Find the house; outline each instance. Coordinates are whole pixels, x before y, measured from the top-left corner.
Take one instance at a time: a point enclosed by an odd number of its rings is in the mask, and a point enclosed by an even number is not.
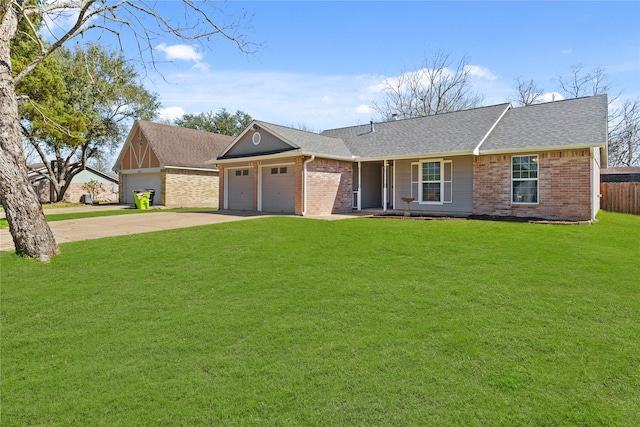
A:
[[[120,203],[134,204],[133,191],[141,189],[154,190],[154,204],[169,206],[185,206],[194,207],[199,206],[218,207],[218,168],[205,162],[217,156],[233,141],[234,137],[186,128],[138,120],[133,125],[114,166],[120,180]]]
[[[601,183],[609,182],[613,183],[618,182],[640,182],[640,167],[632,167],[612,167],[605,169],[601,170]]]
[[[87,165],[84,170],[81,171],[72,178],[71,183],[64,195],[64,201],[71,202],[82,202],[84,194],[89,194],[86,184],[93,182],[97,183],[94,196],[96,200],[110,201],[114,201],[118,199],[118,180],[115,176],[100,171]],[[56,195],[53,187],[45,176],[47,169],[43,163],[29,165],[28,176],[37,194],[42,202],[56,202]]]
[[[603,95],[514,108],[508,103],[431,116],[327,130],[317,134],[255,120],[216,158],[209,161],[220,168],[220,203],[222,209],[313,215],[368,209],[404,210],[404,199],[415,199],[409,204],[412,212],[428,215],[466,216],[477,215],[529,217],[572,220],[591,220],[599,209],[599,189],[600,167],[606,167],[607,139],[607,96]]]

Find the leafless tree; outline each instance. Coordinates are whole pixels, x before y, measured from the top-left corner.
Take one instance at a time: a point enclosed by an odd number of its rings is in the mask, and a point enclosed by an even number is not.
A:
[[[381,101],[373,103],[372,108],[381,116],[383,120],[387,120],[394,115],[401,118],[408,118],[432,115],[476,107],[482,104],[484,98],[473,91],[471,81],[473,68],[469,65],[469,58],[465,55],[457,62],[450,58],[450,54],[439,52],[431,57],[426,56],[421,66],[416,71],[405,71],[396,78],[389,78],[384,81],[383,97]]]
[[[636,166],[640,165],[640,97],[633,100],[626,100],[621,108],[617,110],[615,121],[612,125],[609,134],[609,163],[613,166]]]
[[[145,63],[154,64],[153,45],[159,36],[171,36],[179,39],[206,42],[213,38],[224,38],[235,44],[240,51],[249,52],[254,48],[239,31],[242,17],[234,19],[229,23],[224,23],[227,18],[212,2],[180,0],[184,13],[179,15],[182,21],[159,15],[154,2],[143,0],[68,0],[48,1],[26,0],[0,0],[0,191],[13,240],[18,254],[46,261],[60,251],[46,222],[39,200],[29,182],[23,149],[16,91],[16,85],[57,49],[71,40],[81,40],[85,34],[99,32],[106,37],[110,36],[123,43],[124,32],[128,32],[133,38]],[[17,34],[19,25],[38,44],[39,54],[17,74],[13,72],[11,62],[11,41]],[[40,35],[41,22],[51,23],[48,29],[55,40],[47,44]],[[66,28],[51,26],[70,19],[72,23]]]
[[[575,98],[587,96],[593,96],[603,94],[608,94],[610,103],[620,95],[618,94],[613,95],[614,85],[609,78],[605,68],[600,66],[588,71],[585,65],[581,64],[577,64],[571,67],[569,76],[558,76],[557,80],[561,94],[567,98]]]
[[[514,89],[515,93],[511,100],[516,106],[525,106],[544,102],[544,90],[537,86],[533,79],[526,81],[518,78],[514,85]]]

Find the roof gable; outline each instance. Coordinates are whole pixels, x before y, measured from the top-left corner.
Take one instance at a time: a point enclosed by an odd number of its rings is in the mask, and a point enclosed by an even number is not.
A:
[[[234,139],[233,137],[199,130],[138,120],[134,124],[116,164],[119,164],[128,145],[132,143],[137,128],[159,161],[161,167],[171,167],[194,168],[212,169],[211,165],[205,162],[219,155]]]
[[[234,142],[218,159],[225,159],[274,154],[289,152],[301,155],[315,155],[328,157],[351,158],[352,154],[341,139],[328,137],[310,132],[260,121],[255,120]],[[257,145],[253,143],[253,136],[256,132],[260,132],[261,142]]]
[[[72,178],[72,183],[79,183],[89,182],[92,178],[104,183],[111,183],[118,184],[118,177],[108,173],[103,172],[90,166],[85,166],[85,168]],[[28,178],[32,181],[47,180],[46,174],[48,173],[46,166],[42,163],[28,165]]]
[[[607,126],[608,104],[606,95],[601,95],[532,105],[510,109],[499,122],[483,144],[479,148],[480,154],[489,152],[546,149],[569,147],[603,146],[607,144]]]

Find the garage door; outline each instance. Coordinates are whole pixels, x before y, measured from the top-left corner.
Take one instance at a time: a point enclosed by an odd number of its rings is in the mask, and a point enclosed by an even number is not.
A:
[[[231,210],[255,210],[254,203],[254,184],[253,169],[234,169],[232,170],[228,170],[227,181],[227,198],[228,204],[227,208]]]
[[[131,204],[135,203],[133,195],[133,191],[141,189],[152,189],[155,191],[154,198],[154,204],[156,205],[160,204],[161,196],[161,173],[137,173],[135,174],[127,174],[123,175],[124,183],[123,187],[124,191],[123,197],[124,203]]]
[[[262,211],[266,212],[281,213],[294,213],[295,208],[294,204],[295,200],[295,188],[294,165],[286,166],[264,166],[262,169]]]

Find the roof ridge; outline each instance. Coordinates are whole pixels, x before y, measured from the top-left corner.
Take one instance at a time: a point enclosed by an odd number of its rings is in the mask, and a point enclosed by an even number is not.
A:
[[[600,97],[608,97],[608,94],[604,93],[605,94],[590,95],[571,98],[566,98],[560,99],[531,104],[514,107],[512,108],[517,109],[531,107],[538,107],[547,105],[551,104],[555,104],[573,101],[583,100]]]
[[[432,117],[441,116],[457,113],[466,112],[489,108],[495,108],[495,107],[511,105],[511,102],[505,102],[503,103],[493,104],[491,105],[481,106],[465,109],[438,113],[425,116],[420,116],[404,118],[393,120],[379,121],[377,122],[373,121],[374,124],[388,124],[407,121],[411,120],[424,119]],[[351,128],[355,128],[363,126],[370,126],[371,122],[367,123],[323,130],[322,133],[331,131],[342,130]]]

